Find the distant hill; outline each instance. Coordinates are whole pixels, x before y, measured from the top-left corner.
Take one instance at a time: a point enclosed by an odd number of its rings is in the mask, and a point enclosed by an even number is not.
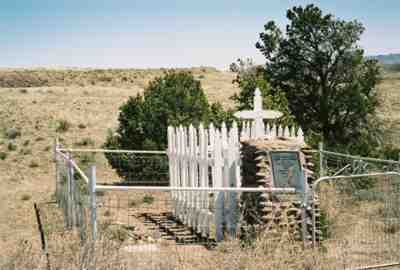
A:
[[[87,68],[83,69],[77,68],[59,68],[55,69],[47,68],[17,69],[0,68],[0,87],[10,88],[19,87],[38,87],[61,86],[103,86],[126,87],[137,85],[144,86],[149,81],[160,76],[171,69],[162,68],[156,69],[93,69]],[[207,75],[212,74],[219,74],[218,70],[212,67],[195,67],[191,68],[178,68],[174,70],[180,70],[189,71],[198,78],[202,78]]]
[[[367,58],[371,59],[375,59],[379,61],[381,64],[388,65],[400,64],[400,53],[396,54],[388,54],[382,55],[368,56]]]

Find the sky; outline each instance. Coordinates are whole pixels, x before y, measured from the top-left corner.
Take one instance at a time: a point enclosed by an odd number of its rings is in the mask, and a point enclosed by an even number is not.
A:
[[[155,1],[149,0],[4,0],[0,2],[0,67],[60,67],[143,68],[209,66],[225,69],[238,58],[250,57],[257,63],[263,63],[263,57],[254,45],[265,23],[270,20],[274,20],[283,28],[287,22],[286,10],[294,6],[314,3],[326,13],[332,13],[338,18],[348,20],[357,20],[363,23],[366,28],[360,43],[367,55],[394,53],[400,53],[400,0],[332,0],[310,1],[280,0],[164,0]]]

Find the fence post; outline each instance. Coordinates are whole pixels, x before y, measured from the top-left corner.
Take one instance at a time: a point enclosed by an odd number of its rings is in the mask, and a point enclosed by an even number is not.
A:
[[[72,192],[71,165],[71,154],[69,153],[67,153],[68,160],[67,161],[67,173],[66,171],[67,179],[67,188],[66,201],[67,209],[66,213],[67,213],[66,217],[67,228],[70,229],[72,228],[72,221],[71,223],[72,217],[72,195],[71,197]]]
[[[60,189],[59,166],[59,160],[58,155],[59,143],[58,138],[57,136],[54,140],[53,151],[53,158],[55,165],[55,197],[57,198],[55,198],[58,205],[60,204],[60,197],[59,199],[60,193]]]
[[[398,171],[399,173],[400,171],[400,165],[399,163],[397,167]],[[398,160],[400,163],[400,151],[398,154]]]
[[[306,181],[307,183],[305,172],[304,170],[301,174],[301,180],[303,184],[304,189],[303,187],[302,194],[303,192],[301,215],[302,220],[301,225],[301,230],[302,234],[303,246],[305,249],[308,238],[307,235],[307,209],[309,204],[308,187]],[[314,238],[314,232],[313,230],[312,235]],[[314,211],[312,215],[314,218]]]
[[[77,225],[77,218],[76,195],[76,189],[75,172],[71,162],[72,160],[72,158],[70,156],[69,165],[70,185],[71,188],[70,191],[71,212],[71,216],[72,220],[71,219],[72,227],[73,227]]]
[[[316,202],[315,197],[315,190],[311,190],[312,194],[312,247],[315,248],[316,246],[316,223],[315,206]]]
[[[96,213],[96,167],[95,165],[91,165],[90,170],[89,186],[90,204],[90,215],[91,213],[90,219],[91,229],[91,233],[93,248],[94,249],[95,244],[97,236],[97,232]]]
[[[323,142],[320,142],[319,145],[319,150],[320,166],[320,177],[321,177],[325,176],[326,172],[325,173],[324,162],[323,146]]]

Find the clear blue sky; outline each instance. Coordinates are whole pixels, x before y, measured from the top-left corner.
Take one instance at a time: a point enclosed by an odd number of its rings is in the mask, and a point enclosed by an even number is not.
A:
[[[314,3],[321,7],[324,12],[329,12],[342,19],[357,19],[365,25],[366,31],[362,37],[361,44],[368,54],[400,53],[400,0],[333,0],[311,1],[267,0],[242,1],[230,0],[162,0],[156,1],[145,0],[2,0],[0,4],[0,67],[68,66],[73,67],[177,67],[205,65],[225,68],[238,57],[250,57],[260,64],[264,60],[254,45],[266,21],[274,20],[284,27],[286,10],[295,5]]]

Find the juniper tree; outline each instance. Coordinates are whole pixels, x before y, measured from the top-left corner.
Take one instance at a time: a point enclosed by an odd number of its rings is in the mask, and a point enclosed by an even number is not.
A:
[[[297,121],[309,135],[319,135],[327,144],[356,146],[366,151],[375,142],[373,132],[377,130],[373,125],[378,102],[376,86],[379,81],[379,68],[376,60],[368,60],[364,58],[364,51],[359,47],[358,42],[364,30],[363,25],[356,21],[346,21],[338,19],[330,14],[323,14],[319,8],[313,5],[308,5],[304,7],[294,7],[287,11],[288,24],[283,33],[274,21],[267,22],[256,46],[265,57],[266,61],[264,75],[268,80],[273,88],[282,90],[288,100],[289,109],[294,115]]]

